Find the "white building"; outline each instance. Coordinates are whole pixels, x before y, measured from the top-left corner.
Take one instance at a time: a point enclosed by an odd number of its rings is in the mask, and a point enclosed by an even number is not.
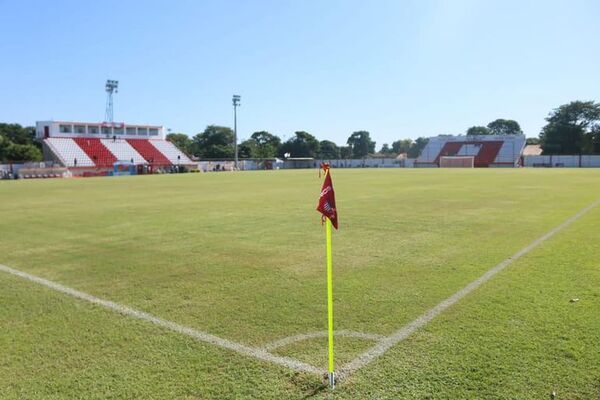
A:
[[[36,135],[38,139],[45,139],[51,137],[60,137],[71,138],[84,137],[101,139],[105,138],[132,139],[159,139],[163,140],[166,138],[164,126],[126,124],[124,123],[114,123],[103,122],[99,123],[85,122],[61,121],[36,121]]]

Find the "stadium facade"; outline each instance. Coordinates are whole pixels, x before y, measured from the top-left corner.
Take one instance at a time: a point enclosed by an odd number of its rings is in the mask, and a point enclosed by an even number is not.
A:
[[[51,161],[75,171],[89,170],[108,171],[120,164],[129,164],[133,166],[140,172],[152,172],[158,168],[181,167],[195,165],[191,160],[165,137],[165,130],[163,126],[119,123],[104,123],[64,121],[37,121],[36,126],[36,136],[43,144],[45,161]]]
[[[462,167],[466,166],[465,160],[470,158],[473,167],[517,167],[522,165],[522,153],[526,143],[526,137],[522,135],[491,135],[469,136],[461,135],[457,136],[445,135],[430,138],[427,144],[414,162],[414,167],[434,167],[455,166]]]

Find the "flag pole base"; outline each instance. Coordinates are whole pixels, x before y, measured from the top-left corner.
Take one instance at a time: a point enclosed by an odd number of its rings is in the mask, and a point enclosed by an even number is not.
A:
[[[333,372],[331,372],[328,374],[329,378],[329,385],[332,390],[335,389],[335,373]]]

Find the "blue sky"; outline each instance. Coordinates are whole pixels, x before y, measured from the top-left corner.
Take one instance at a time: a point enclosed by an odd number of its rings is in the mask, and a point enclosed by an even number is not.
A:
[[[429,1],[299,1],[60,1],[0,1],[0,120],[30,125],[41,119],[100,121],[104,118],[104,82],[108,78],[120,80],[120,91],[115,98],[115,121],[162,124],[174,131],[196,134],[209,124],[232,125],[231,94],[243,96],[237,120],[241,140],[257,130],[267,130],[287,139],[297,130],[306,130],[321,139],[330,139],[342,145],[354,130],[368,130],[379,145],[403,138],[462,133],[470,126],[486,124],[496,118],[515,118],[528,136],[537,136],[550,109],[575,99],[600,101],[600,1],[487,1],[483,0]]]

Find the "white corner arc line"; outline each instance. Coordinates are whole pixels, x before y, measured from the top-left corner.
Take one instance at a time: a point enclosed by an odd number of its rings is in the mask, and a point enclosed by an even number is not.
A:
[[[283,366],[297,371],[323,375],[326,371],[292,358],[274,355],[263,349],[252,347],[235,342],[170,321],[157,317],[142,311],[79,291],[49,280],[18,270],[0,264],[0,271],[8,273],[41,285],[61,293],[98,305],[116,312],[123,315],[146,321],[170,330],[190,337],[202,342],[208,343],[223,348],[251,357]]]
[[[272,351],[279,348],[301,341],[317,338],[328,337],[328,331],[318,331],[285,337],[269,343],[262,347],[267,351]],[[334,336],[341,337],[347,337],[360,338],[368,340],[377,341],[383,340],[387,337],[383,335],[346,330],[334,331]]]
[[[418,329],[422,327],[450,307],[467,295],[491,279],[498,273],[571,224],[600,204],[600,199],[597,200],[545,234],[535,240],[519,251],[498,264],[454,294],[427,311],[416,319],[398,330],[391,335],[380,341],[371,348],[358,356],[347,364],[340,368],[338,375],[341,378],[346,377],[361,368],[373,361],[385,353],[392,347],[408,337]]]

